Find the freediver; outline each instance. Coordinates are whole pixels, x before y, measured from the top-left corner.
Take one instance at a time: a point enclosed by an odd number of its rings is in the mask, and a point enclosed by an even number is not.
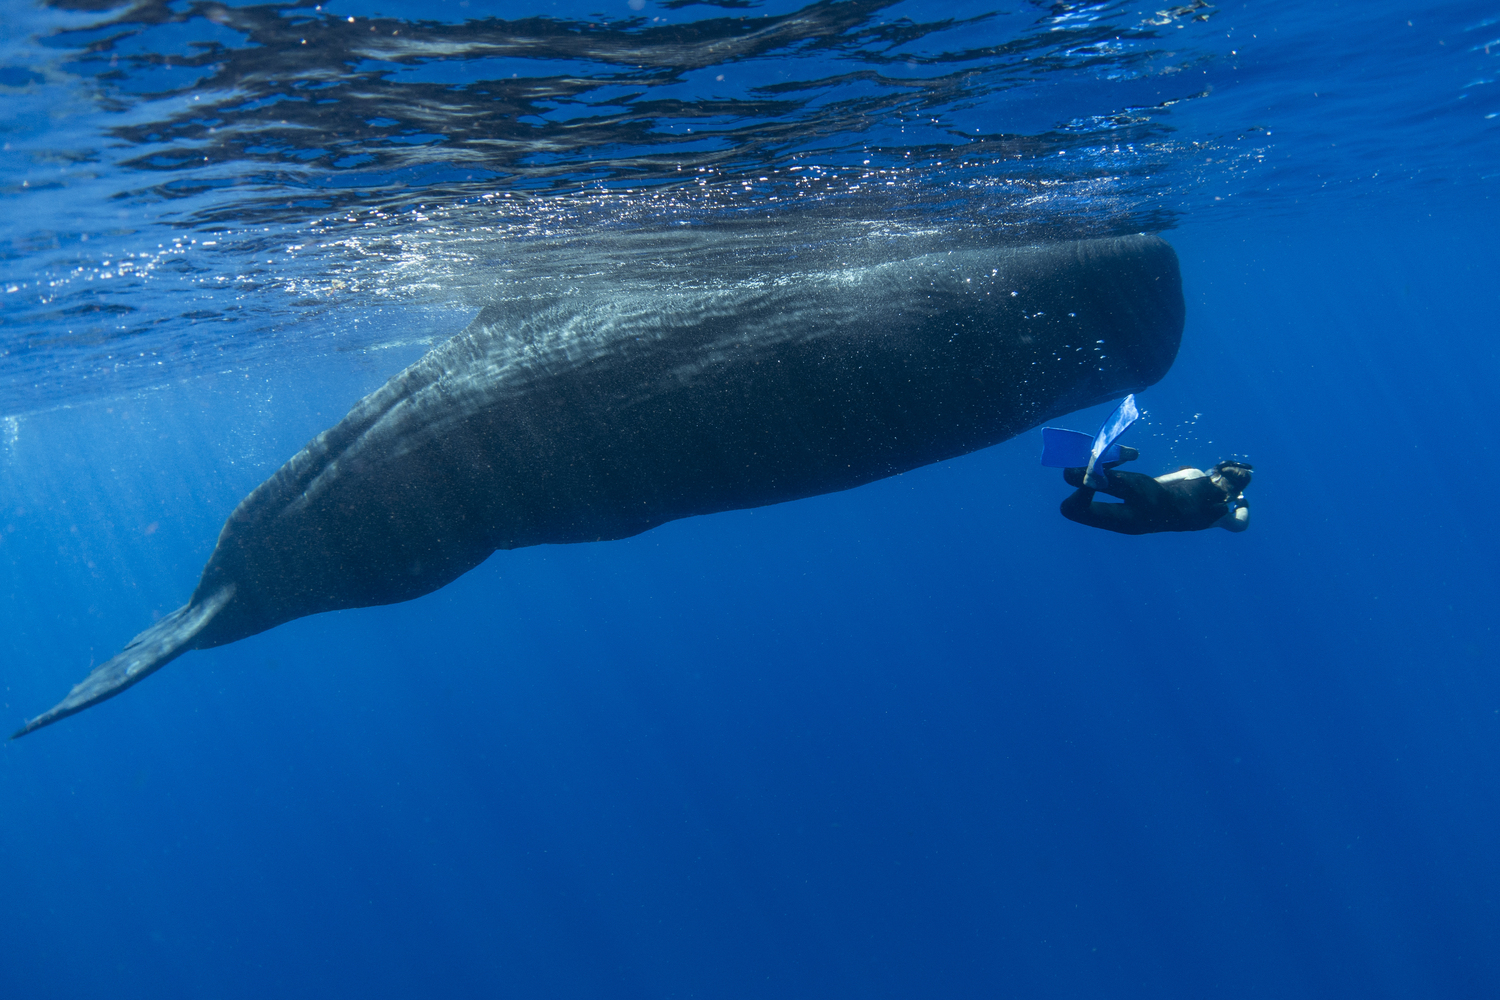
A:
[[[1093,481],[1100,484],[1097,491],[1121,499],[1123,503],[1106,503],[1093,501],[1096,490],[1085,483],[1086,467],[1064,467],[1064,479],[1076,491],[1062,502],[1059,509],[1066,518],[1079,523],[1126,534],[1201,530],[1218,526],[1237,533],[1249,528],[1249,507],[1243,492],[1251,481],[1252,466],[1232,460],[1221,461],[1207,472],[1191,467],[1155,478],[1139,473],[1118,471],[1115,467],[1138,457],[1137,449],[1120,446],[1120,460],[1102,463],[1094,470]]]

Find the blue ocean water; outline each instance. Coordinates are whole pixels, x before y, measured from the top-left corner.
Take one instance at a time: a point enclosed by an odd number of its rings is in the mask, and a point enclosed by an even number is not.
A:
[[[625,541],[504,551],[445,589],[406,604],[314,616],[177,662],[115,700],[4,747],[0,993],[40,997],[1491,997],[1500,992],[1500,712],[1492,417],[1497,379],[1500,8],[1486,2],[1272,4],[800,2],[141,4],[65,2],[0,11],[0,281],[0,684],[14,725],[44,710],[153,619],[185,601],[232,505],[355,401],[464,324],[496,290],[543,288],[612,267],[664,275],[787,272],[797,259],[872,258],[982,242],[1160,230],[1180,254],[1188,311],[1181,355],[1130,434],[1145,472],[1239,456],[1255,464],[1251,530],[1127,538],[1060,518],[1061,477],[1038,467],[1039,433],[838,495],[674,522]],[[1104,407],[1068,419],[1092,430]]]

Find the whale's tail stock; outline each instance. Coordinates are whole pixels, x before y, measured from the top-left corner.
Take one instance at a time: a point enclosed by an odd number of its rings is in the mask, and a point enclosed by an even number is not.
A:
[[[229,583],[202,601],[186,605],[167,615],[131,640],[120,653],[94,669],[60,702],[48,711],[30,720],[10,737],[18,738],[114,696],[138,682],[190,649],[193,640],[233,597],[235,586]]]

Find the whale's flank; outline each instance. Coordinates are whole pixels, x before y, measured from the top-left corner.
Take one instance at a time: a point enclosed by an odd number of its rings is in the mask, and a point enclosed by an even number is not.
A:
[[[1180,342],[1184,312],[1177,258],[1169,245],[1157,237],[1133,237],[934,254],[877,265],[769,276],[762,280],[673,285],[642,281],[574,287],[550,299],[494,303],[466,328],[355,405],[343,421],[321,434],[243,500],[231,514],[177,627],[154,626],[21,733],[29,732],[117,693],[187,649],[218,646],[315,612],[404,601],[438,589],[503,547],[624,538],[676,518],[768,504],[844,489],[992,445],[1073,410],[1148,387],[1168,372]]]

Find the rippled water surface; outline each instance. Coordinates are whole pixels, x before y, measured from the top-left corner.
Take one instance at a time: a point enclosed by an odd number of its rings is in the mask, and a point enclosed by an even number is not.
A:
[[[0,240],[4,285],[0,409],[18,411],[312,351],[332,309],[471,304],[497,283],[624,259],[676,269],[777,268],[781,254],[902,243],[1032,240],[1063,235],[1167,229],[1196,214],[1292,212],[1307,199],[1479,182],[1493,129],[1487,25],[1476,5],[1439,5],[1416,29],[1397,17],[1361,17],[1357,8],[1192,3],[1155,11],[1137,3],[1018,3],[1009,8],[928,2],[563,4],[486,10],[446,1],[420,4],[252,5],[181,3],[10,5],[0,66],[4,139]],[[1449,35],[1440,60],[1430,56],[1434,33]]]

